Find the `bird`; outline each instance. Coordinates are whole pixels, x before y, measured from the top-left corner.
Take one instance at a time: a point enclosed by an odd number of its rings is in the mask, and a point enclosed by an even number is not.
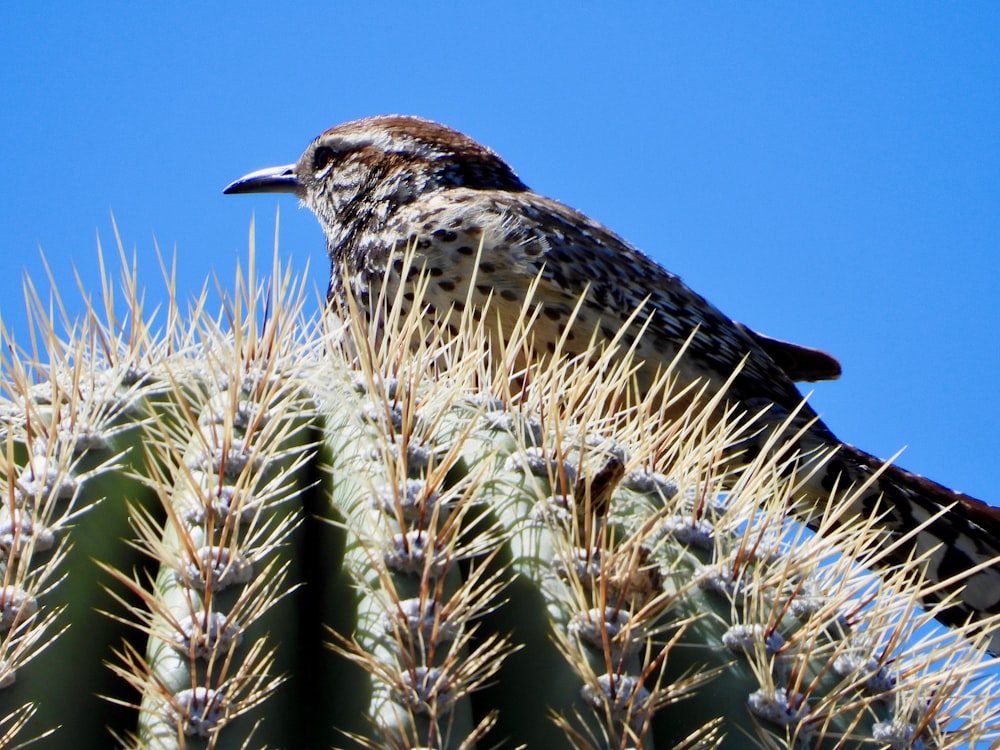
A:
[[[778,425],[790,414],[803,429],[799,442],[803,451],[829,449],[834,455],[807,480],[819,503],[831,503],[831,492],[870,484],[861,496],[854,495],[845,518],[877,515],[889,535],[911,540],[889,556],[889,562],[901,562],[913,553],[929,556],[925,576],[931,582],[952,582],[926,601],[939,601],[946,591],[955,594],[935,616],[949,626],[982,621],[1000,612],[1000,509],[883,461],[838,439],[804,400],[795,382],[834,379],[842,373],[838,360],[823,351],[769,337],[736,322],[664,268],[602,224],[560,202],[532,191],[496,152],[453,128],[412,115],[379,115],[347,122],[329,129],[312,141],[294,164],[253,171],[226,186],[225,194],[290,193],[315,213],[324,232],[331,268],[328,299],[342,304],[350,290],[360,301],[376,299],[383,283],[394,289],[410,280],[402,277],[404,247],[415,247],[414,267],[424,267],[430,279],[422,301],[435,311],[463,310],[466,305],[495,305],[508,322],[518,314],[530,289],[540,308],[532,333],[539,351],[620,338],[644,364],[637,378],[648,385],[658,370],[683,352],[673,370],[681,386],[695,382],[711,391],[726,388],[725,399]],[[988,628],[990,651],[1000,651],[1000,628]]]

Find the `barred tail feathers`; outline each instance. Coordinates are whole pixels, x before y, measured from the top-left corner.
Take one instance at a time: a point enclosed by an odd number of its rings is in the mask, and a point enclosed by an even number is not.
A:
[[[900,545],[895,561],[902,561],[907,555],[929,553],[926,575],[934,583],[953,581],[940,592],[958,591],[953,604],[941,610],[936,617],[946,625],[955,626],[996,616],[1000,611],[1000,509],[893,465],[886,466],[883,461],[852,446],[842,444],[825,471],[827,490],[832,484],[830,478],[839,476],[839,485],[844,486],[846,478],[857,485],[879,471],[879,476],[861,499],[861,513],[881,515],[889,531],[901,535],[912,534],[912,543]],[[1000,654],[1000,627],[993,627],[990,649],[995,654]]]

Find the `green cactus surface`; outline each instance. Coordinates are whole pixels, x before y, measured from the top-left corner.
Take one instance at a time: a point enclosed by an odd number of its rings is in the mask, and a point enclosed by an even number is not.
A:
[[[101,302],[73,321],[27,283],[32,329],[26,346],[2,331],[0,510],[0,747],[71,748],[611,748],[983,748],[1000,741],[999,686],[985,638],[969,628],[941,629],[921,603],[930,588],[921,576],[924,558],[886,568],[887,541],[872,519],[842,519],[832,507],[812,531],[796,521],[794,434],[778,431],[762,454],[744,464],[732,461],[732,446],[759,429],[754,415],[720,402],[718,394],[675,390],[669,366],[651,391],[636,395],[629,352],[596,343],[583,357],[535,356],[530,345],[535,307],[526,299],[520,320],[499,340],[488,335],[489,305],[451,328],[388,299],[307,316],[304,284],[277,260],[261,275],[251,259],[213,310],[205,293],[183,302],[167,272],[171,303],[157,315],[147,314],[135,264],[119,249],[121,272],[103,272]],[[417,267],[409,292],[419,305],[423,276]]]

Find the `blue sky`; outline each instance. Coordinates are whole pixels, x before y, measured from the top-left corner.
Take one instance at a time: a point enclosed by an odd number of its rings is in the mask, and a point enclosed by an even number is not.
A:
[[[21,273],[42,274],[41,246],[65,289],[73,289],[72,264],[96,291],[95,232],[110,246],[112,210],[128,247],[136,250],[153,292],[161,288],[152,239],[177,251],[181,290],[196,291],[212,271],[229,280],[236,258],[246,258],[249,217],[257,215],[261,247],[270,248],[276,205],[281,205],[281,248],[322,287],[327,271],[319,226],[288,197],[223,197],[221,187],[251,169],[293,161],[315,134],[340,121],[388,111],[418,114],[456,126],[498,150],[529,185],[598,218],[676,273],[730,315],[768,334],[826,348],[844,363],[843,380],[816,387],[813,402],[839,436],[881,456],[908,445],[902,465],[988,500],[1000,502],[994,466],[999,449],[1000,401],[995,383],[1000,364],[1000,5],[983,3],[630,3],[453,2],[205,3],[183,14],[169,3],[6,3],[0,13],[0,131],[5,179],[0,180],[0,317],[22,336]]]

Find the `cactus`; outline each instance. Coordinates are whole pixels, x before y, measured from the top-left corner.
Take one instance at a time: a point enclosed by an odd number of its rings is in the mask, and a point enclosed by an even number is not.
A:
[[[118,281],[102,268],[103,301],[61,332],[30,282],[31,353],[4,334],[0,541],[4,579],[0,599],[0,745],[157,748],[430,748],[973,747],[1000,739],[996,681],[984,636],[967,627],[944,632],[931,621],[947,600],[924,611],[923,558],[878,572],[887,544],[870,519],[840,523],[836,507],[811,532],[795,521],[794,437],[776,431],[769,451],[735,469],[726,449],[757,428],[754,417],[708,393],[677,393],[669,369],[642,399],[631,389],[629,352],[595,344],[585,357],[531,355],[532,300],[500,342],[485,332],[490,307],[452,331],[392,300],[308,318],[302,282],[275,259],[268,278],[258,277],[251,233],[250,262],[213,316],[203,292],[182,312],[169,274],[171,296],[162,325],[146,314],[135,264],[124,255]],[[421,274],[415,268],[413,309],[420,310]],[[116,288],[124,291],[125,313],[116,308]]]

